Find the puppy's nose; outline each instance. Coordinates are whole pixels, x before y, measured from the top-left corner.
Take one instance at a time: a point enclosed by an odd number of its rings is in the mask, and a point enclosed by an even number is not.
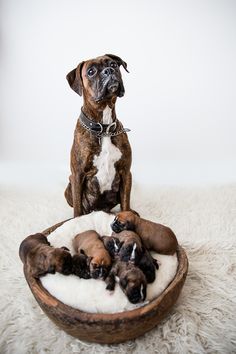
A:
[[[103,69],[102,72],[103,75],[106,76],[112,75],[114,73],[114,69],[110,67],[107,67]]]

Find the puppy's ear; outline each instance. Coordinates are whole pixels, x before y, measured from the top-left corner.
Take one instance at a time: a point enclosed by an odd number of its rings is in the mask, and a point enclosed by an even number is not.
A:
[[[67,74],[66,78],[70,86],[75,92],[81,96],[82,96],[83,90],[83,85],[81,73],[82,67],[84,63],[84,61],[77,66],[77,67]]]
[[[70,251],[67,247],[63,246],[59,248],[61,248],[61,249],[66,251],[70,252]]]
[[[127,68],[127,63],[124,61],[119,57],[115,55],[111,54],[106,54],[104,55],[108,56],[115,61],[116,61],[119,66],[122,65],[125,70],[129,73],[128,69]]]

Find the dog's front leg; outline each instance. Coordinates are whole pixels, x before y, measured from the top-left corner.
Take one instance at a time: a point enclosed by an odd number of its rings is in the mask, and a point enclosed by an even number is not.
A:
[[[115,273],[111,271],[107,277],[106,276],[105,282],[107,286],[106,285],[106,290],[108,290],[113,291],[115,288],[115,284],[116,282],[115,277]]]
[[[121,210],[124,211],[130,210],[130,196],[132,181],[132,176],[130,171],[127,173],[125,173],[121,174],[121,179],[120,196],[120,200]]]
[[[72,195],[73,200],[74,216],[75,217],[79,216],[83,214],[82,203],[82,191],[84,179],[84,177],[82,173],[76,173],[71,176]]]

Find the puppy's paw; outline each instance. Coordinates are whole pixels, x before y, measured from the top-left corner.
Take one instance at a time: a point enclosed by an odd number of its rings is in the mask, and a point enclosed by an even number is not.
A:
[[[108,284],[106,287],[106,290],[113,291],[114,291],[115,287],[116,286],[112,284]]]

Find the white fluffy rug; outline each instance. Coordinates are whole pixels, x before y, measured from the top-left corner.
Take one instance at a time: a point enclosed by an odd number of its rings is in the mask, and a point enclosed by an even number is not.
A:
[[[135,305],[129,302],[127,298],[118,285],[115,288],[112,292],[106,290],[106,282],[96,279],[81,279],[73,275],[65,276],[56,272],[55,276],[52,273],[40,278],[43,285],[51,294],[64,303],[80,310],[92,313],[112,313],[121,312],[127,310],[131,310],[141,306],[160,295],[167,287],[173,279],[176,273],[178,263],[176,254],[171,256],[157,254],[153,252],[152,256],[159,261],[159,268],[156,272],[156,279],[152,284],[148,284],[146,301]],[[73,238],[79,233],[88,230],[95,230],[101,235],[105,235],[110,236],[112,232],[110,225],[114,218],[114,216],[101,211],[97,211],[68,221],[51,233],[48,238],[50,243],[56,247],[66,246],[74,254],[72,243]]]
[[[0,353],[18,354],[75,353],[93,354],[106,353],[164,353],[236,353],[236,185],[229,186],[202,188],[156,188],[150,192],[136,186],[133,191],[132,206],[144,217],[169,225],[175,232],[180,242],[186,249],[189,260],[189,273],[180,297],[170,313],[158,327],[134,341],[112,346],[83,343],[60,330],[44,315],[34,299],[23,276],[22,267],[18,254],[19,245],[23,238],[30,234],[40,231],[57,222],[72,217],[72,209],[64,202],[63,189],[41,193],[26,193],[22,191],[4,188],[1,192],[0,209],[1,256],[0,261],[1,268],[0,335]]]

